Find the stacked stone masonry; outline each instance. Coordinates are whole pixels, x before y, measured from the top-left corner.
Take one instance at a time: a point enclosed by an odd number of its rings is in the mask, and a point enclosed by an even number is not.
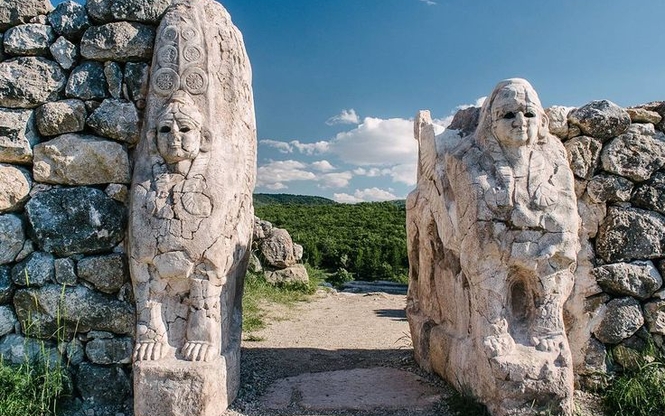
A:
[[[88,0],[85,6],[69,1],[53,7],[49,0],[0,0],[0,321],[0,354],[5,362],[20,364],[26,359],[40,356],[43,341],[49,355],[68,363],[75,384],[74,395],[67,407],[69,414],[77,415],[93,409],[96,415],[132,414],[131,360],[135,322],[134,302],[124,246],[133,149],[137,143],[147,96],[149,71],[156,28],[169,0]],[[553,106],[547,110],[550,132],[562,140],[575,178],[575,189],[581,221],[581,246],[573,291],[565,306],[564,316],[578,387],[591,386],[597,381],[596,376],[631,363],[621,359],[652,342],[665,353],[665,125],[665,101],[623,109],[607,101],[596,101],[579,108]],[[452,127],[465,133],[472,132],[478,119],[478,109],[460,112]],[[293,264],[290,252],[284,259]],[[611,366],[606,356],[614,356]]]
[[[38,359],[43,341],[48,355],[67,363],[74,382],[73,397],[65,404],[66,414],[132,415],[131,363],[134,344],[135,309],[125,250],[125,237],[128,215],[128,190],[131,179],[134,147],[138,141],[148,88],[148,79],[156,28],[170,1],[118,0],[88,0],[85,5],[70,1],[53,6],[49,0],[0,0],[0,355],[4,361],[19,364],[27,358]]]

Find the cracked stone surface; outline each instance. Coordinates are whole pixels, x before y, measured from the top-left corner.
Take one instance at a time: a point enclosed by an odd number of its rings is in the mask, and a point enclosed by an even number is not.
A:
[[[157,31],[144,124],[137,150],[131,192],[129,235],[129,263],[137,311],[137,336],[134,354],[135,415],[216,414],[234,399],[239,385],[240,303],[242,280],[246,270],[253,227],[252,193],[255,181],[256,139],[250,69],[241,36],[224,8],[216,2],[188,0],[172,5],[167,11]],[[212,393],[220,387],[205,381],[205,374],[216,374],[226,388]],[[201,388],[193,393],[188,386],[201,382]],[[170,383],[168,388],[163,385],[171,377],[182,381]],[[171,400],[171,396],[189,398],[185,401]],[[197,410],[183,408],[195,402]]]
[[[418,186],[407,198],[407,226],[410,279],[407,309],[416,359],[422,367],[440,374],[459,389],[468,389],[486,405],[494,415],[505,415],[516,409],[553,406],[563,414],[572,414],[573,380],[572,356],[563,322],[563,306],[573,287],[573,274],[580,245],[578,238],[579,220],[572,172],[568,164],[566,151],[558,138],[548,131],[548,119],[531,84],[521,78],[500,82],[481,108],[478,126],[473,134],[462,139],[457,131],[449,130],[435,137],[429,112],[421,112],[416,117],[414,131],[419,144]]]

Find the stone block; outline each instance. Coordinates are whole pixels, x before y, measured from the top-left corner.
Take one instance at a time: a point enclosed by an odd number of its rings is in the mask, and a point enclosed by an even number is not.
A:
[[[38,144],[34,149],[34,155],[33,176],[36,181],[45,183],[71,185],[86,185],[130,182],[130,170],[128,153],[125,147],[116,142],[89,135],[71,134],[65,134],[46,142]]]
[[[663,281],[659,272],[651,261],[635,261],[630,263],[618,263],[605,265],[595,268],[593,272],[598,283],[605,291],[611,294],[621,296],[631,296],[643,300],[652,296],[656,291],[662,287]]]
[[[49,49],[53,58],[63,69],[68,70],[72,68],[77,63],[79,56],[78,46],[61,36],[52,43]]]
[[[56,36],[52,28],[47,25],[30,23],[10,28],[4,35],[4,51],[9,54],[16,55],[23,55],[44,56],[49,52],[49,48],[54,41]]]
[[[100,100],[108,97],[107,83],[104,72],[104,68],[103,63],[87,61],[74,68],[68,79],[65,92],[68,97],[77,98],[84,100]]]
[[[599,229],[596,241],[596,255],[606,263],[614,263],[642,259],[653,259],[665,256],[665,217],[653,212],[635,208],[609,207],[607,215]]]
[[[81,132],[85,127],[85,119],[87,115],[84,102],[78,99],[68,99],[64,100],[46,103],[35,110],[35,118],[37,127],[41,135],[46,136],[53,136],[68,133]]]
[[[29,193],[32,185],[32,179],[28,171],[19,167],[0,163],[0,213],[20,210],[29,197]]]
[[[45,15],[53,9],[53,7],[50,0],[22,0],[18,1],[14,0],[0,0],[0,32],[7,30],[10,26],[15,26],[22,23],[28,23],[31,18],[40,15]]]
[[[35,239],[42,249],[62,257],[80,253],[94,253],[112,250],[124,237],[127,218],[126,208],[122,205],[107,197],[101,190],[84,187],[73,188],[55,189],[37,194],[26,205],[26,211],[28,219],[34,232]]]
[[[33,111],[31,110],[10,109],[0,108],[0,162],[17,163],[24,164],[32,162],[33,154],[32,147],[39,142],[40,139],[37,133]]]
[[[115,99],[106,99],[101,104],[87,119],[87,123],[97,135],[130,144],[134,144],[139,140],[140,127],[139,116],[136,108],[134,104],[128,101]]]
[[[648,180],[655,172],[665,165],[665,133],[655,130],[652,124],[632,124],[625,133],[612,140],[603,149],[601,153],[602,166],[605,171],[626,177],[637,182]]]
[[[608,100],[597,100],[571,111],[568,115],[568,122],[579,127],[583,134],[594,137],[603,141],[624,133],[630,124],[630,117],[626,111],[622,108]]]
[[[107,255],[86,257],[80,260],[77,265],[77,273],[79,277],[93,284],[96,289],[106,293],[112,294],[117,292],[127,280],[128,274],[125,255],[115,253]]]
[[[52,12],[48,16],[48,21],[58,35],[64,36],[69,39],[78,39],[86,29],[91,25],[85,7],[80,4],[70,0],[58,4]]]
[[[12,108],[34,108],[46,102],[58,99],[66,84],[67,80],[66,75],[57,63],[41,57],[18,57],[0,62],[0,106]]]
[[[25,259],[14,266],[11,273],[14,285],[25,287],[40,287],[50,282],[54,281],[55,270],[54,265],[54,258],[51,254],[42,252],[33,252]]]
[[[152,57],[152,52],[155,36],[155,31],[153,27],[139,23],[123,22],[114,22],[99,26],[92,26],[84,33],[80,47],[81,55],[85,58],[98,61],[119,61],[123,62],[140,60],[147,61]]]
[[[629,338],[639,330],[644,323],[644,317],[639,302],[633,298],[629,297],[612,299],[606,306],[607,307],[606,314],[593,331],[593,333],[598,340],[605,344],[617,344],[624,340]]]
[[[132,362],[133,342],[133,338],[122,337],[121,338],[101,339],[93,339],[86,344],[85,351],[86,355],[90,361],[94,364],[108,365],[113,364],[128,364]]]

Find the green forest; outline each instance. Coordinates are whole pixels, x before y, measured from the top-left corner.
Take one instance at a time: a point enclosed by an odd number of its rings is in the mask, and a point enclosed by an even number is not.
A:
[[[303,261],[310,265],[324,270],[339,282],[352,279],[361,280],[389,280],[407,283],[408,265],[406,245],[405,210],[403,201],[379,202],[352,204],[343,204],[317,197],[309,203],[308,197],[284,195],[277,197],[273,195],[257,194],[255,196],[256,216],[288,231],[295,242],[302,245],[304,249]]]

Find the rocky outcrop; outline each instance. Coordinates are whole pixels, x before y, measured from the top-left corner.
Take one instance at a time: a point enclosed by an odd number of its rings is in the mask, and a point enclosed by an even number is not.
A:
[[[291,237],[287,230],[275,227],[269,222],[255,217],[254,221],[253,242],[253,258],[250,262],[250,270],[257,273],[263,273],[267,282],[274,284],[308,283],[309,277],[306,268],[301,264],[296,264],[303,259],[303,247],[293,242]]]

